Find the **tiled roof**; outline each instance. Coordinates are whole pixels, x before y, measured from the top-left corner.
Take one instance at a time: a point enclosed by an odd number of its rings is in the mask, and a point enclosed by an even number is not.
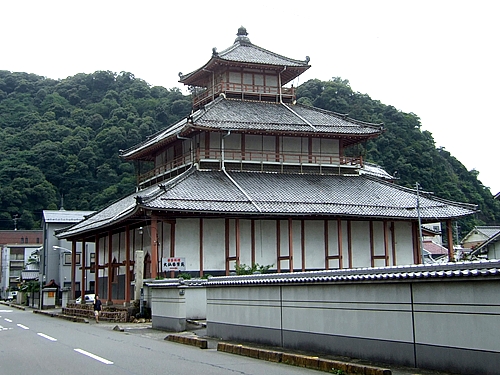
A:
[[[247,63],[291,67],[301,67],[308,66],[309,59],[301,60],[296,60],[280,55],[253,44],[249,40],[245,41],[237,38],[232,46],[220,52],[215,52],[214,56],[223,60]]]
[[[330,136],[368,138],[378,136],[383,130],[383,125],[367,123],[348,118],[347,116],[309,106],[274,103],[244,101],[240,100],[225,99],[221,96],[214,101],[199,109],[187,118],[182,120],[150,137],[145,141],[127,150],[123,151],[121,155],[126,158],[132,157],[136,154],[174,138],[179,134],[185,135],[196,129],[210,129],[216,131],[253,131],[261,133],[284,132],[294,132],[318,135],[324,134]]]
[[[476,226],[474,229],[486,236],[487,238],[491,238],[496,235],[500,232],[500,226]]]
[[[427,241],[423,241],[423,244],[424,250],[428,252],[433,255],[447,255],[448,253],[448,249],[439,244],[436,243],[430,240],[425,240]]]
[[[69,210],[71,211],[61,210],[44,210],[43,215],[44,221],[49,223],[76,223],[82,220],[86,216],[91,215],[95,211],[77,211]]]
[[[500,278],[500,261],[477,261],[475,262],[468,262],[406,266],[381,267],[337,270],[315,271],[292,273],[268,274],[236,276],[213,277],[208,279],[207,287],[228,286],[235,286],[289,284],[328,283],[376,282],[415,281],[430,279],[434,279],[485,278]]]
[[[257,66],[274,67],[281,71],[282,84],[286,84],[300,74],[309,68],[309,56],[302,60],[298,60],[289,58],[270,51],[256,45],[252,44],[245,30],[243,34],[240,34],[241,28],[238,32],[238,36],[232,45],[228,48],[218,53],[214,47],[211,58],[204,66],[188,74],[180,75],[180,82],[187,84],[201,84],[202,81],[206,83],[205,79],[200,82],[199,77],[209,75],[211,71],[221,65],[226,65],[243,64]]]
[[[62,238],[107,226],[125,219],[141,207],[148,209],[170,212],[221,215],[234,215],[268,217],[291,216],[310,216],[375,219],[376,218],[409,220],[415,220],[419,216],[416,207],[416,191],[367,176],[345,176],[246,172],[200,171],[193,168],[165,184],[160,184],[131,195],[111,205],[61,234]],[[421,193],[420,200],[420,216],[423,221],[435,221],[469,215],[476,211],[475,206],[447,201]]]

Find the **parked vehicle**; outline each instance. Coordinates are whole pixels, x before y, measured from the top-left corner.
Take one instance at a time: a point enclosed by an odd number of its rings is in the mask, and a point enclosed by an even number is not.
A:
[[[93,304],[95,299],[95,294],[86,294],[85,297],[85,304]],[[75,304],[81,304],[82,302],[82,301],[81,297],[78,297],[75,302],[77,303]]]
[[[12,301],[17,298],[17,293],[19,292],[15,291],[9,291],[8,294],[7,299],[8,301]]]

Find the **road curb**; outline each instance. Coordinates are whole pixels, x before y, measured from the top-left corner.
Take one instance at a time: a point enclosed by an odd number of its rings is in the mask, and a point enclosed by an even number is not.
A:
[[[347,374],[372,375],[392,375],[392,371],[389,369],[373,366],[345,362],[312,356],[303,355],[263,349],[259,349],[252,347],[238,344],[234,344],[223,342],[219,342],[217,348],[218,351],[245,356],[275,362],[327,372],[338,371]]]
[[[85,323],[89,323],[88,319],[83,317],[73,316],[56,313],[48,311],[37,310],[33,310],[33,313],[40,314],[52,317],[56,317],[62,319],[68,320],[74,322]]]
[[[207,349],[208,347],[208,340],[204,339],[201,339],[195,336],[180,335],[176,335],[170,334],[165,339],[165,340],[184,344],[198,347],[202,349]]]

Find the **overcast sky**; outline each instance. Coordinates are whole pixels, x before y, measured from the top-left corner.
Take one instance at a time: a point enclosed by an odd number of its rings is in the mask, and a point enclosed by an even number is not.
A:
[[[245,26],[253,44],[295,59],[311,58],[311,67],[295,85],[314,78],[325,80],[337,77],[349,80],[353,90],[362,93],[404,112],[412,112],[420,117],[423,129],[432,132],[437,147],[443,147],[464,164],[468,170],[476,169],[482,182],[494,194],[500,191],[500,175],[498,171],[499,121],[500,55],[499,49],[500,23],[498,19],[500,5],[495,0],[451,1],[321,0],[276,2],[256,0],[248,1],[131,1],[121,0],[53,1],[20,1],[6,0],[1,3],[0,36],[0,70],[32,73],[56,79],[99,70],[127,71],[151,84],[169,88],[182,87],[178,82],[178,72],[189,73],[209,60],[214,46],[220,51],[232,45],[239,27]]]

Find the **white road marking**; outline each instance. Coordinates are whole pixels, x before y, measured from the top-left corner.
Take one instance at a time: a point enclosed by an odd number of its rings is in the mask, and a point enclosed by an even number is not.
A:
[[[12,310],[0,310],[0,312],[4,313],[5,312],[9,312],[9,313],[14,311]]]
[[[12,320],[7,318],[4,318],[5,321],[12,323]]]
[[[101,362],[105,364],[112,364],[114,363],[110,361],[96,355],[88,352],[81,349],[74,349],[74,351],[78,352],[91,358]]]
[[[28,330],[29,330],[29,327],[25,326],[21,324],[17,324],[17,326],[23,329]]]
[[[41,333],[37,333],[38,335],[51,341],[56,341],[58,340],[54,338],[45,334]]]

